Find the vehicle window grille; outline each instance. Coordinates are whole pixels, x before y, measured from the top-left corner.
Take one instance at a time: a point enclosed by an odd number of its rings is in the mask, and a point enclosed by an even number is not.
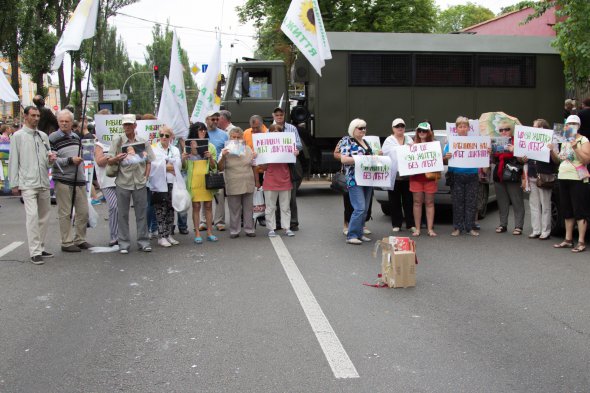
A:
[[[349,86],[411,86],[411,55],[407,54],[365,54],[351,54],[349,57],[350,67]]]
[[[478,85],[482,87],[535,87],[536,83],[536,64],[534,56],[491,55],[480,55],[478,58],[477,75]]]
[[[443,54],[417,54],[415,62],[415,86],[473,86],[473,57],[469,55]]]

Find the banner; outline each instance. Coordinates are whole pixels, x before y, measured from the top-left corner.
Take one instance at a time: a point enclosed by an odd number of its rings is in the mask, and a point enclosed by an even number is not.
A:
[[[203,122],[204,124],[208,112],[213,110],[217,111],[220,109],[221,101],[221,41],[217,41],[208,67],[205,73],[205,78],[201,88],[190,119],[193,123],[198,122]]]
[[[5,75],[3,70],[0,70],[0,99],[7,102],[14,102],[19,101],[19,97],[15,92],[11,85],[8,81]]]
[[[296,148],[295,141],[295,134],[288,132],[271,132],[269,133],[258,133],[252,134],[254,151],[256,154],[256,165],[261,165],[271,163],[296,163],[296,157],[294,153]]]
[[[109,146],[114,136],[124,134],[122,123],[122,115],[95,115],[95,129],[97,140]],[[159,120],[137,120],[136,134],[137,136],[147,140],[152,141],[159,138],[159,130],[164,123]]]
[[[164,124],[169,125],[175,132],[175,136],[179,138],[186,139],[188,136],[188,114],[186,114],[186,103],[182,103],[175,94],[172,89],[167,78],[165,76],[163,85],[162,92],[158,114],[158,120]],[[184,105],[184,110],[185,114],[183,114],[182,105]]]
[[[476,120],[470,119],[469,120],[469,130],[467,136],[472,136],[479,135],[480,131],[479,120],[475,119]],[[456,129],[456,125],[453,121],[452,123],[446,122],[446,128],[447,134],[448,136],[457,135]]]
[[[331,59],[332,57],[328,41],[320,11],[318,0],[292,0],[286,15],[281,25],[281,29],[286,36],[296,45],[299,50],[306,58],[321,77],[321,69],[325,64],[325,60]]]
[[[490,166],[490,157],[489,150],[491,147],[491,138],[488,136],[449,136],[448,140],[449,146],[449,152],[453,154],[453,157],[449,159],[448,163],[449,167],[460,168],[486,168]]]
[[[377,155],[380,150],[381,152],[381,145],[380,138],[377,136],[365,136],[363,138],[372,150],[373,154]]]
[[[394,147],[397,151],[398,166],[398,170],[401,176],[414,175],[429,172],[442,172],[444,167],[440,142],[434,141],[435,142],[420,143],[416,143],[412,145],[405,145]]]
[[[355,180],[357,185],[362,186],[391,188],[392,165],[390,157],[386,156],[370,155],[355,155],[353,156],[355,163]]]
[[[514,134],[514,157],[521,157],[526,156],[527,158],[549,163],[550,159],[550,151],[546,144],[551,144],[553,137],[553,130],[516,125]]]

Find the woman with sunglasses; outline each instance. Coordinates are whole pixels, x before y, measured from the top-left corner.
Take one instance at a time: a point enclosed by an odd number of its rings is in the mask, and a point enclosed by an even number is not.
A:
[[[410,176],[410,190],[413,195],[413,206],[414,224],[415,228],[411,236],[420,236],[420,228],[422,216],[422,205],[425,205],[428,236],[433,237],[437,236],[433,229],[435,213],[434,196],[438,188],[437,180],[429,180],[424,173]],[[426,121],[420,123],[416,129],[414,144],[434,142],[434,134],[430,123]]]
[[[355,179],[355,162],[353,156],[358,155],[372,155],[373,153],[367,142],[363,138],[366,134],[367,127],[365,121],[357,118],[351,121],[348,128],[348,136],[343,137],[339,144],[340,148],[341,159],[348,187],[348,192],[351,204],[353,208],[348,228],[347,243],[357,245],[362,244],[363,241],[368,242],[372,240],[364,235],[363,230],[368,208],[372,195],[372,187],[362,186],[357,185]]]
[[[212,223],[213,219],[212,208],[212,202],[215,190],[206,190],[205,175],[209,173],[211,169],[215,169],[217,164],[216,156],[216,148],[212,143],[208,143],[208,148],[201,157],[197,151],[197,142],[193,140],[188,142],[186,150],[190,150],[190,154],[185,151],[182,154],[183,167],[187,170],[187,189],[191,195],[192,201],[192,212],[195,235],[194,242],[201,245],[203,242],[199,229],[201,203],[205,208],[206,227],[207,235],[207,240],[211,242],[217,242],[218,238],[212,234]],[[209,139],[206,125],[200,122],[196,122],[190,126],[188,139]]]
[[[151,200],[156,216],[158,231],[158,244],[162,247],[169,247],[180,243],[171,236],[174,220],[174,210],[172,206],[172,190],[175,179],[175,166],[180,166],[181,160],[180,150],[172,144],[174,137],[174,133],[171,127],[164,125],[159,132],[160,138],[153,151],[157,159],[152,163],[150,171]]]
[[[497,198],[500,224],[496,229],[496,233],[503,233],[507,231],[510,204],[513,206],[515,227],[512,233],[514,235],[521,235],[523,231],[525,212],[523,192],[521,185],[522,167],[522,159],[514,157],[513,139],[514,122],[508,121],[500,122],[498,131],[501,137],[506,137],[510,138],[510,142],[506,147],[506,151],[493,154],[492,158],[495,165],[493,172],[494,186]],[[507,165],[516,169],[515,174],[511,179],[507,179],[504,175],[504,171]]]

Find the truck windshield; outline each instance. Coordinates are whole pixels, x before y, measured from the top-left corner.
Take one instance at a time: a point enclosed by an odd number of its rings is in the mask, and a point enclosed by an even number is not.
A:
[[[236,72],[235,84],[232,91],[233,99],[240,99],[244,98],[257,99],[273,99],[272,82],[272,69],[241,69]]]

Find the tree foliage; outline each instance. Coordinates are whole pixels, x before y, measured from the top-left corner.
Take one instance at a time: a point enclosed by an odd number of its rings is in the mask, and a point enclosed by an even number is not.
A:
[[[370,32],[432,32],[435,26],[436,10],[433,0],[319,0],[320,7],[324,24],[327,31]],[[291,64],[293,48],[291,43],[279,28],[291,2],[282,0],[247,0],[244,5],[237,8],[241,23],[252,22],[258,31],[257,37],[258,47],[255,56],[262,58],[279,59],[285,60],[287,64]]]
[[[495,14],[487,8],[468,1],[466,4],[451,6],[441,12],[438,16],[436,31],[438,33],[449,33],[458,31],[485,21],[494,18]]]

